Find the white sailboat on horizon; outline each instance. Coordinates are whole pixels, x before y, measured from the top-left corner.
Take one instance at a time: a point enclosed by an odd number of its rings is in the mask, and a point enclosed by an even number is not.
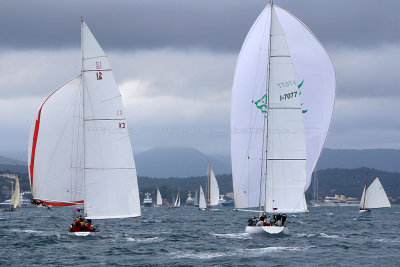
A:
[[[210,163],[208,163],[207,180],[207,194],[206,205],[206,209],[211,209],[219,204],[219,187],[214,173],[210,165]]]
[[[8,212],[12,212],[19,211],[22,205],[21,198],[20,185],[18,177],[18,175],[15,175],[15,187],[12,191],[11,199],[10,200],[9,205],[10,203],[10,207],[9,209],[5,209],[2,211]]]
[[[231,139],[232,174],[233,180],[235,209],[257,207],[261,218],[266,219],[269,214],[305,213],[307,209],[304,193],[311,181],[311,175],[323,146],[328,130],[333,109],[335,85],[335,76],[333,65],[324,49],[309,29],[290,13],[274,4],[271,0],[251,28],[243,45],[237,62],[232,92],[231,123],[232,132]],[[284,220],[278,219],[282,224],[266,223],[262,222],[256,226],[250,222],[246,229],[248,233],[266,233],[274,234],[288,231]]]
[[[386,193],[378,177],[376,177],[372,183],[367,187],[368,183],[368,176],[366,180],[366,184],[364,187],[359,207],[359,211],[362,212],[369,212],[373,209],[383,208],[387,208],[391,207],[391,205],[388,198]]]
[[[84,21],[82,19],[81,27],[82,67],[81,74],[55,90],[41,105],[32,124],[29,141],[28,157],[30,185],[33,196],[38,202],[51,206],[70,206],[83,204],[84,210],[83,215],[84,219],[107,219],[136,217],[141,216],[140,203],[136,169],[123,105],[121,96],[106,55]],[[86,235],[91,232],[79,231],[76,235]]]
[[[157,195],[156,202],[155,206],[160,207],[158,206],[162,206],[162,197],[160,192],[158,188],[157,190]]]

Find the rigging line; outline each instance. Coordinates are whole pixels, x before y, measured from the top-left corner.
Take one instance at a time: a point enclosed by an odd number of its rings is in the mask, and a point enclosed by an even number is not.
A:
[[[110,69],[100,69],[92,70],[90,69],[86,70],[81,71],[83,72],[101,72],[99,71],[103,72],[108,71],[112,71],[111,67]]]

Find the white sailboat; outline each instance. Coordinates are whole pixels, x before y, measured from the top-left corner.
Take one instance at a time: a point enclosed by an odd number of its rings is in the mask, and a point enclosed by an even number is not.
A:
[[[172,208],[176,208],[180,207],[180,202],[179,189],[176,197],[173,201],[175,203],[171,206],[169,207]]]
[[[391,207],[391,205],[384,189],[383,188],[382,184],[380,182],[378,177],[375,178],[375,179],[367,189],[367,182],[366,185],[365,184],[359,207],[359,211],[364,212],[371,211],[371,209],[383,208],[387,208]]]
[[[203,210],[207,209],[207,206],[205,197],[204,192],[201,185],[200,184],[199,203],[199,209]]]
[[[307,27],[287,11],[275,5],[271,1],[256,20],[248,34],[241,50],[237,63],[232,93],[231,122],[231,152],[235,208],[259,207],[260,216],[275,213],[281,214],[306,212],[307,208],[304,193],[310,182],[312,173],[326,137],[333,108],[335,85],[335,76],[333,66],[325,50]],[[282,218],[283,225],[247,226],[245,232],[256,233],[272,233],[289,232]]]
[[[9,204],[10,204],[10,208],[9,209],[5,209],[2,211],[8,212],[19,211],[19,210],[21,207],[21,197],[19,180],[17,174],[15,177],[16,181],[15,184],[15,188],[12,192],[11,198]]]
[[[41,105],[31,127],[28,152],[29,174],[31,189],[34,199],[47,205],[56,206],[70,206],[80,204],[84,205],[84,219],[106,219],[136,217],[141,215],[137,176],[128,129],[121,96],[106,55],[84,21],[81,20],[82,71],[80,75],[55,90]],[[82,235],[87,233],[77,233]]]
[[[207,209],[211,209],[213,207],[218,205],[219,203],[219,187],[214,173],[208,162],[207,181]]]
[[[158,188],[157,190],[157,194],[156,205],[154,206],[162,206],[162,197],[160,192]]]

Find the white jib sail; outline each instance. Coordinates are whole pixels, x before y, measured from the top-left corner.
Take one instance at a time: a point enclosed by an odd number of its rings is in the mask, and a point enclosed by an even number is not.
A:
[[[271,6],[267,5],[255,22],[249,32],[243,45],[237,62],[232,92],[231,125],[231,149],[233,184],[235,196],[235,208],[255,207],[259,205],[259,198],[264,205],[264,190],[259,188],[265,188],[260,174],[265,172],[265,151],[261,150],[264,132],[264,119],[259,113],[261,109],[265,113],[265,89],[267,85],[268,70],[267,66],[268,58]],[[306,138],[307,154],[307,176],[306,191],[311,181],[311,175],[316,164],[326,138],[333,110],[335,94],[335,74],[333,65],[324,48],[308,28],[299,19],[274,4],[274,9],[283,29],[294,65],[296,81],[301,100]],[[256,105],[259,110],[254,109]]]
[[[202,209],[206,209],[207,207],[205,197],[204,192],[201,186],[200,187],[199,202],[199,208]]]
[[[385,190],[384,190],[382,185],[379,180],[377,176],[374,181],[371,184],[366,191],[365,198],[365,209],[369,209],[382,208],[391,207],[391,205],[386,194]]]
[[[31,189],[34,198],[53,206],[57,206],[72,205],[78,203],[83,203],[83,137],[82,98],[81,75],[63,85],[54,91],[43,103],[40,107],[33,122],[30,133],[28,155],[29,174]]]
[[[84,155],[85,163],[84,176],[84,203],[85,217],[89,219],[123,218],[140,216],[141,213],[136,171],[128,129],[120,92],[116,83],[107,57],[86,24],[82,22],[82,63],[84,102]]]
[[[162,199],[161,194],[158,188],[157,191],[157,196],[156,205],[161,206],[162,204]]]
[[[267,96],[269,98],[267,102],[267,135],[266,142],[267,144],[266,195],[264,211],[269,212],[278,212],[282,213],[305,212],[307,208],[305,200],[304,192],[306,184],[306,147],[303,118],[300,97],[297,84],[295,80],[295,75],[293,65],[283,29],[282,29],[274,8],[272,8],[272,14],[270,60],[270,78]]]
[[[178,196],[178,202],[176,206],[179,207],[180,207],[180,203],[181,205],[180,200],[180,196]]]
[[[214,173],[212,169],[212,168],[209,169],[210,181],[210,206],[217,206],[219,203],[219,187]]]

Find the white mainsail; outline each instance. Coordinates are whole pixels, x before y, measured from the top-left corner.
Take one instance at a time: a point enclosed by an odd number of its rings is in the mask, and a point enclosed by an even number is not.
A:
[[[157,197],[156,204],[157,206],[161,206],[162,204],[162,199],[161,194],[158,188],[157,190]]]
[[[369,187],[365,190],[365,187],[364,190],[363,195],[360,203],[360,207],[363,209],[369,209],[384,208],[391,207],[391,205],[381,183],[380,182],[378,177],[376,177]],[[365,197],[365,205],[362,207],[363,202]]]
[[[365,197],[367,185],[365,185],[363,191],[359,207],[361,209],[365,209]]]
[[[208,199],[210,207],[211,206],[217,206],[219,203],[219,187],[214,173],[209,164],[208,167],[208,187],[209,194]]]
[[[31,129],[29,156],[29,172],[33,196],[46,204],[57,206],[65,206],[84,203],[85,217],[89,219],[98,219],[135,217],[141,215],[136,171],[122,100],[109,63],[106,55],[83,20],[81,25],[82,43],[82,74],[59,88],[48,97],[41,107]]]
[[[323,146],[329,126],[333,109],[335,90],[335,76],[333,66],[326,52],[319,42],[307,27],[291,14],[274,4],[272,13],[270,3],[259,16],[246,37],[237,62],[232,93],[231,128],[231,147],[233,182],[235,197],[235,207],[239,208],[256,207],[264,204],[264,181],[263,177],[266,171],[265,136],[267,132],[265,118],[267,106],[267,100],[266,89],[268,85],[268,70],[271,21],[271,13],[279,23],[285,38],[279,38],[279,42],[283,41],[283,47],[289,51],[294,72],[294,77],[282,82],[281,86],[288,85],[287,89],[294,89],[281,96],[288,98],[294,97],[299,98],[303,114],[305,136],[307,165],[306,172],[307,181],[304,190],[308,188],[311,181],[311,175]],[[271,50],[274,51],[273,44],[279,49],[275,51],[281,53],[280,43],[271,42]]]
[[[199,208],[202,209],[206,209],[207,207],[205,198],[203,190],[201,184],[200,186],[199,201]]]
[[[179,189],[177,195],[177,196],[175,200],[174,201],[174,205],[172,206],[176,207],[179,207],[180,206],[180,202]]]

